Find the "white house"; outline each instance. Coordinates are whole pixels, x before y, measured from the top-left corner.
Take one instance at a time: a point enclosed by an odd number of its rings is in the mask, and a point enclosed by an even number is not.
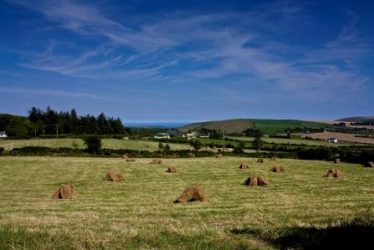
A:
[[[0,138],[7,138],[8,137],[5,131],[0,131]]]
[[[192,139],[197,137],[197,133],[196,132],[193,132],[189,133],[183,134],[183,138],[184,137],[188,139]]]
[[[170,139],[170,135],[167,133],[159,133],[155,135],[154,138],[155,139]]]
[[[339,142],[337,138],[329,138],[328,137],[327,142],[332,143],[338,143]]]

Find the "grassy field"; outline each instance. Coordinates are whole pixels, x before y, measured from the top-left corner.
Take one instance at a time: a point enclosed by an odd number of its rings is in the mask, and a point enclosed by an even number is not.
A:
[[[227,157],[222,159],[210,158],[175,159],[163,159],[163,165],[149,165],[150,159],[139,159],[134,163],[127,163],[120,159],[87,158],[27,157],[0,157],[0,246],[4,249],[120,249],[128,248],[199,249],[271,249],[281,247],[273,242],[290,228],[308,229],[312,226],[322,229],[330,225],[337,225],[354,218],[374,211],[374,171],[355,164],[345,164],[335,165],[329,162],[318,161],[280,160],[275,163],[287,168],[285,174],[270,173],[269,169],[275,162],[266,159],[264,164],[256,164],[255,159]],[[209,195],[209,202],[205,203],[173,204],[173,200],[182,192],[185,187],[192,184],[200,184]],[[59,185],[66,182],[74,184],[77,192],[72,200],[56,201],[49,198]],[[270,180],[270,186],[250,188],[241,184],[250,174],[261,174]],[[118,183],[109,183],[102,180],[107,170],[119,170],[124,174],[125,181]],[[326,169],[337,167],[345,173],[345,178],[338,180],[331,180],[322,177]],[[176,164],[177,174],[165,174],[165,167]],[[248,170],[238,170],[240,162],[247,162],[252,167]]]
[[[335,127],[330,124],[322,123],[318,122],[295,120],[283,120],[261,119],[232,119],[234,120],[213,121],[198,123],[193,123],[182,127],[177,129],[186,132],[189,130],[197,130],[203,128],[217,130],[221,131],[224,127],[226,133],[241,133],[245,130],[249,128],[254,128],[261,130],[265,134],[270,134],[285,133],[286,129],[302,128],[317,129],[326,128],[326,129]]]
[[[42,146],[55,148],[60,147],[68,147],[72,148],[74,147],[81,148],[85,148],[84,141],[81,139],[30,139],[28,140],[0,140],[0,147],[4,146],[8,151],[11,147],[15,148],[19,147],[32,146]],[[158,143],[153,141],[130,140],[114,139],[102,139],[103,148],[118,149],[124,149],[141,150],[154,151],[158,150]],[[191,149],[190,145],[183,144],[169,143],[171,150],[176,150]]]
[[[324,140],[315,140],[301,139],[303,138],[297,139],[293,138],[291,139],[283,138],[279,138],[263,137],[262,140],[268,143],[282,144],[297,145],[319,146],[337,147],[341,146],[360,145],[357,143],[340,143],[338,144],[330,143]],[[236,137],[230,136],[229,139],[239,140],[247,142],[251,142],[255,139],[254,138],[246,137]]]

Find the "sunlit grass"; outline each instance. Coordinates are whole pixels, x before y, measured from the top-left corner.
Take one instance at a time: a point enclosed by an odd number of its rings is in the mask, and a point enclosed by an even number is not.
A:
[[[163,165],[149,165],[150,159],[139,159],[134,163],[128,163],[120,159],[85,158],[31,157],[0,157],[0,231],[8,235],[3,241],[20,249],[20,239],[30,248],[77,248],[176,248],[188,249],[195,248],[274,248],[271,244],[262,240],[255,235],[235,234],[235,230],[250,229],[259,235],[266,234],[275,237],[282,228],[292,227],[313,226],[323,227],[334,221],[338,222],[352,219],[357,215],[374,208],[374,171],[355,164],[336,164],[321,161],[279,160],[275,162],[266,159],[264,164],[255,163],[256,159],[227,157],[222,159],[210,158],[175,159],[163,159]],[[172,202],[183,190],[186,186],[199,183],[209,195],[209,203],[176,204]],[[74,184],[76,191],[73,200],[63,201],[50,200],[50,196],[59,185],[67,182]],[[242,185],[246,177],[253,174],[262,175],[270,180],[270,186],[251,188]],[[125,181],[120,183],[109,183],[102,180],[106,172],[113,169],[123,173]],[[342,180],[331,180],[322,177],[326,170],[337,167],[346,174]],[[286,168],[285,174],[270,173],[270,167],[275,163]],[[177,174],[165,173],[166,167],[174,164],[177,168]],[[248,162],[251,168],[247,170],[238,169],[240,162]],[[50,237],[55,239],[54,243],[49,242]],[[29,240],[35,238],[40,240]]]
[[[40,146],[56,148],[59,147],[80,148],[81,149],[85,148],[84,141],[81,139],[67,139],[40,139],[18,140],[0,140],[0,148],[5,146],[6,150],[10,150],[12,148],[18,148],[28,146]],[[116,149],[122,149],[141,150],[154,151],[158,150],[158,142],[152,141],[133,140],[113,139],[102,139],[103,148]],[[189,145],[185,144],[169,143],[171,150],[179,150],[188,149],[192,148]]]

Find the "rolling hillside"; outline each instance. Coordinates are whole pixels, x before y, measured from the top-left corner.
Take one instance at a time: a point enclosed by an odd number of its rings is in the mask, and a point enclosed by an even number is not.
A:
[[[332,125],[316,122],[305,121],[297,120],[283,120],[261,119],[231,119],[233,120],[211,121],[198,123],[194,123],[178,128],[181,132],[193,131],[198,130],[203,128],[208,129],[222,131],[223,126],[227,134],[240,133],[249,128],[256,128],[261,130],[266,134],[284,133],[285,129],[290,128],[307,128],[311,129],[326,128],[332,128]]]
[[[374,116],[359,116],[355,117],[349,117],[340,119],[337,121],[349,122],[364,123],[362,124],[369,123],[374,124]]]

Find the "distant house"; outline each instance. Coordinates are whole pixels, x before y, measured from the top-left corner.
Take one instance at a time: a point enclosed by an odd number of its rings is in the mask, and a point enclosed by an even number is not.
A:
[[[170,139],[170,135],[167,133],[159,133],[155,135],[154,138],[155,139]]]
[[[340,141],[336,138],[329,138],[328,137],[327,142],[332,143],[337,143]]]
[[[195,132],[189,132],[191,133],[187,133],[183,135],[183,137],[188,139],[192,139],[197,137],[197,133]]]
[[[7,138],[8,137],[5,131],[0,131],[0,138]]]

